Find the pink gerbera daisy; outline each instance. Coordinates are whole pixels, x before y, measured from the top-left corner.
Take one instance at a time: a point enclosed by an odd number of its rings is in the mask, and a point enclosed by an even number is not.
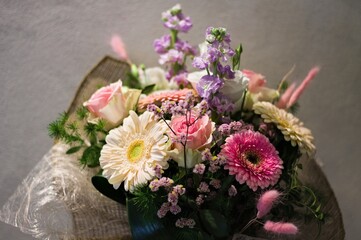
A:
[[[245,183],[254,191],[256,191],[258,187],[264,188],[276,184],[282,172],[283,167],[282,162],[278,155],[278,152],[265,136],[258,132],[248,130],[233,135],[227,138],[225,143],[222,148],[221,155],[225,157],[226,159],[225,169],[229,170],[230,175],[235,175],[236,180],[241,184]]]

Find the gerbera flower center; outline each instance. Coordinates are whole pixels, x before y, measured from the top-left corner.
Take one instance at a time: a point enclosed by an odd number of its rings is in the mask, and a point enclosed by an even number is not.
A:
[[[259,156],[255,153],[251,151],[248,152],[247,153],[246,151],[245,156],[247,160],[248,161],[253,164],[256,165],[260,162],[260,160]]]
[[[145,145],[143,140],[141,140],[137,139],[139,140],[135,140],[131,143],[130,144],[127,149],[127,158],[129,162],[134,163],[136,162],[143,157],[145,150]]]

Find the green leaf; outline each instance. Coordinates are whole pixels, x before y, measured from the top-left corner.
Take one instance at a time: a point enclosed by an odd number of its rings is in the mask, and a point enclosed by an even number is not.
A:
[[[205,209],[200,211],[200,218],[202,223],[204,227],[209,233],[217,238],[223,238],[228,236],[229,234],[229,226],[228,226],[226,218],[220,213],[214,210],[209,209]]]
[[[89,140],[91,144],[92,145],[96,145],[97,143],[97,135],[94,133],[92,133],[91,135],[90,133]]]
[[[79,120],[83,120],[87,117],[88,113],[88,111],[86,107],[82,106],[78,108],[77,107],[76,113]]]
[[[174,230],[174,236],[176,240],[186,240],[190,239],[191,240],[208,240],[213,239],[206,233],[195,229],[185,228],[178,228]]]
[[[141,89],[141,85],[139,79],[139,74],[138,67],[132,63],[130,72],[128,72],[125,78],[122,82],[123,82],[123,86],[126,86],[130,88]]]
[[[101,175],[94,175],[91,180],[94,187],[101,193],[107,197],[115,201],[124,205],[126,204],[126,196],[123,184],[117,189],[114,189],[113,185],[110,184],[106,178]]]
[[[152,84],[147,86],[140,92],[143,94],[147,94],[151,93],[154,89],[156,85],[154,84]]]
[[[232,68],[234,71],[237,67],[239,69],[240,66],[241,54],[243,50],[242,45],[241,43],[238,48],[235,49],[235,54],[232,59]]]
[[[90,168],[99,166],[99,161],[101,148],[99,146],[93,145],[85,149],[81,158],[80,161],[83,165],[86,165]]]
[[[161,222],[156,214],[156,210],[152,212],[152,215],[146,215],[139,208],[135,203],[133,199],[127,198],[126,202],[127,208],[128,218],[131,230],[133,240],[155,240],[153,239],[162,240],[168,240],[172,234],[168,230]]]
[[[77,146],[73,147],[67,150],[66,154],[72,154],[77,152],[83,147],[81,146]]]

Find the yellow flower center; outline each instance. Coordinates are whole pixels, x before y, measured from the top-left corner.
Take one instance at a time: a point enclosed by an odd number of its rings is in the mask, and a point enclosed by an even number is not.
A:
[[[127,151],[127,157],[129,162],[134,163],[141,159],[143,156],[145,149],[145,145],[143,140],[135,140],[128,146]]]

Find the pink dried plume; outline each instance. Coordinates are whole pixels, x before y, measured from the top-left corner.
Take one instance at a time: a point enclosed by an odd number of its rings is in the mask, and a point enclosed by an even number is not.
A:
[[[283,222],[278,222],[266,221],[266,223],[264,225],[264,229],[267,231],[279,234],[285,234],[294,235],[298,233],[298,227],[291,223]]]
[[[311,69],[306,77],[298,87],[294,90],[296,84],[292,84],[284,93],[281,97],[276,106],[280,108],[288,108],[295,104],[305,89],[318,73],[321,69],[319,67],[315,67]]]
[[[261,218],[268,214],[272,208],[274,204],[278,199],[281,194],[276,190],[268,190],[262,194],[258,201],[257,206],[258,213],[257,214],[257,218]]]
[[[114,35],[112,38],[110,43],[114,52],[118,55],[121,60],[127,61],[129,60],[125,45],[121,37],[117,35]]]

